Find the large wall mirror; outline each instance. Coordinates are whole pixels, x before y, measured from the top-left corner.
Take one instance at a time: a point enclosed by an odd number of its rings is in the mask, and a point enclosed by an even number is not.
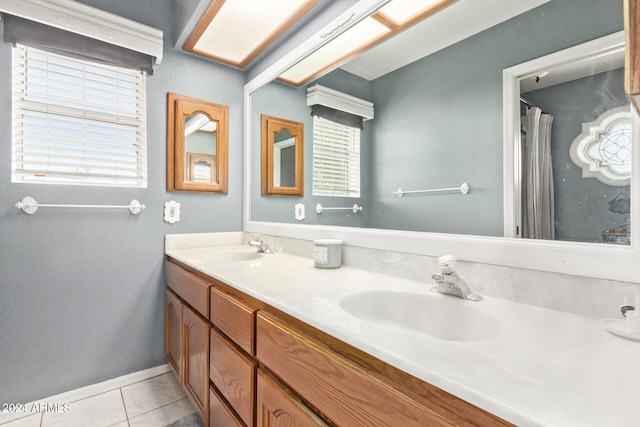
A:
[[[261,151],[262,161],[262,195],[281,195],[302,196],[304,192],[303,152],[304,148],[304,125],[300,122],[271,116],[263,114],[261,118],[261,133],[262,147]]]
[[[168,93],[167,100],[167,191],[193,191],[227,193],[228,137],[228,106],[221,105],[173,93]]]
[[[436,256],[448,252],[472,261],[635,282],[640,277],[638,228],[638,171],[633,169],[624,185],[610,185],[582,175],[582,168],[571,159],[570,146],[587,125],[611,109],[629,106],[624,96],[623,65],[619,56],[607,70],[588,64],[588,74],[555,86],[559,93],[548,95],[551,70],[531,69],[531,62],[604,37],[618,54],[625,48],[619,41],[624,26],[623,0],[570,0],[556,1],[460,0],[449,3],[426,19],[337,67],[320,68],[313,54],[327,48],[326,33],[351,40],[349,29],[368,34],[367,17],[394,5],[394,1],[361,0],[348,12],[247,85],[245,230],[312,239],[328,234],[341,237],[349,244]],[[360,198],[331,200],[330,204],[359,205],[365,209],[358,215],[308,215],[304,222],[296,225],[291,202],[260,197],[260,116],[267,106],[277,105],[277,114],[304,122],[307,152],[312,149],[312,122],[305,100],[307,87],[318,84],[373,102],[376,118],[365,122],[362,134]],[[521,97],[547,114],[559,99],[576,116],[567,121],[557,112],[556,124],[564,147],[556,162],[556,193],[567,205],[556,204],[555,237],[523,238],[513,212],[516,162],[514,149],[505,145],[521,143],[521,126],[509,123],[504,108],[514,109],[514,117],[526,116],[527,106],[519,102]],[[466,182],[472,188],[466,196],[457,191],[412,194],[397,198],[396,189],[413,190],[455,188]],[[528,63],[530,68],[512,75],[519,87],[508,95],[504,89],[504,71]],[[328,201],[306,193],[301,202],[310,206]],[[630,138],[637,132],[638,118],[629,108]],[[638,152],[623,149],[632,164],[640,164]],[[557,65],[570,61],[566,52],[556,55]],[[312,168],[305,154],[305,172],[309,180]],[[525,79],[533,80],[539,86],[527,89]],[[575,61],[582,62],[591,55],[586,53]]]

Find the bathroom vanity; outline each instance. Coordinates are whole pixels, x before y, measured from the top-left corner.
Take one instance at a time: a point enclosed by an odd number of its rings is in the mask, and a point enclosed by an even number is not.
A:
[[[202,420],[210,426],[241,426],[394,425],[506,425],[510,424],[442,390],[401,371],[266,303],[170,257],[166,262],[167,280],[166,301],[167,334],[166,347],[167,359]]]
[[[431,285],[348,267],[332,270],[314,269],[312,259],[283,253],[263,254],[239,241],[188,245],[186,238],[178,244],[167,244],[167,358],[202,419],[210,426],[301,425],[553,425],[607,425],[633,417],[633,394],[629,388],[640,376],[640,343],[611,335],[595,319],[489,298],[476,303],[428,291]]]

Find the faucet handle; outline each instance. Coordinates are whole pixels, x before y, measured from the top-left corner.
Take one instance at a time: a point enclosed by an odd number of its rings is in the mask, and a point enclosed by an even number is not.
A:
[[[438,271],[442,274],[451,274],[455,272],[455,264],[457,260],[453,255],[449,254],[438,257],[436,263],[436,267]]]

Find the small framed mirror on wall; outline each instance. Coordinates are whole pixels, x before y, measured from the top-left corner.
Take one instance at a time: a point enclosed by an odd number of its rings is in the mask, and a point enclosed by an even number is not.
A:
[[[303,142],[304,130],[303,123],[275,117],[262,114],[261,118],[262,160],[262,195],[283,195],[300,196],[304,195],[303,172]]]
[[[173,93],[168,93],[167,110],[167,191],[193,191],[227,193],[228,167],[228,106],[217,104]]]

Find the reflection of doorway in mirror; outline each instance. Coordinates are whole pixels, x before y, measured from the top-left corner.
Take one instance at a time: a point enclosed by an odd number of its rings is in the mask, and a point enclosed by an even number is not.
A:
[[[527,174],[527,149],[523,150],[525,161],[522,166],[523,194],[522,198],[523,220],[522,237],[580,242],[629,244],[628,215],[616,213],[608,209],[609,203],[622,191],[629,195],[630,170],[631,132],[629,124],[630,108],[624,89],[623,81],[624,69],[611,69],[524,93],[521,97],[543,110],[542,117],[547,113],[554,118],[549,137],[549,165]],[[542,206],[550,206],[553,231],[550,235],[528,234],[526,219],[527,215],[539,222]],[[531,190],[544,196],[537,201],[533,201],[526,193]],[[535,131],[528,125],[527,131],[540,136],[543,131]],[[551,197],[547,204],[539,203],[545,196]],[[545,188],[545,174],[548,169],[549,173],[546,179],[550,186]],[[536,107],[526,107],[530,113]],[[604,238],[615,234],[616,238]]]
[[[187,160],[187,180],[191,182],[215,182],[216,173],[215,172],[216,156],[209,154],[187,152],[186,158]]]
[[[504,70],[505,97],[505,158],[514,160],[506,165],[507,176],[513,176],[512,180],[505,179],[505,236],[577,242],[628,244],[630,233],[626,235],[630,214],[609,209],[610,203],[622,194],[630,197],[630,176],[631,132],[628,125],[630,106],[624,87],[624,34],[619,32],[558,52],[526,62]],[[553,235],[530,235],[524,230],[527,213],[534,222],[538,220],[542,203],[530,200],[525,192],[532,189],[534,193],[547,196]],[[527,152],[526,143],[530,133],[533,140],[543,132],[528,122],[537,116],[526,113],[538,110],[538,117],[552,117],[552,125],[548,140],[549,154],[541,157],[539,151]],[[537,166],[533,173],[527,173],[528,166],[527,153],[542,160],[548,155],[548,166]],[[571,144],[586,132],[588,141],[578,150]],[[598,125],[601,115],[611,119]],[[585,161],[575,163],[579,151]],[[616,238],[604,238],[614,233]],[[621,113],[604,114],[608,111]],[[622,123],[622,114],[627,122]]]

